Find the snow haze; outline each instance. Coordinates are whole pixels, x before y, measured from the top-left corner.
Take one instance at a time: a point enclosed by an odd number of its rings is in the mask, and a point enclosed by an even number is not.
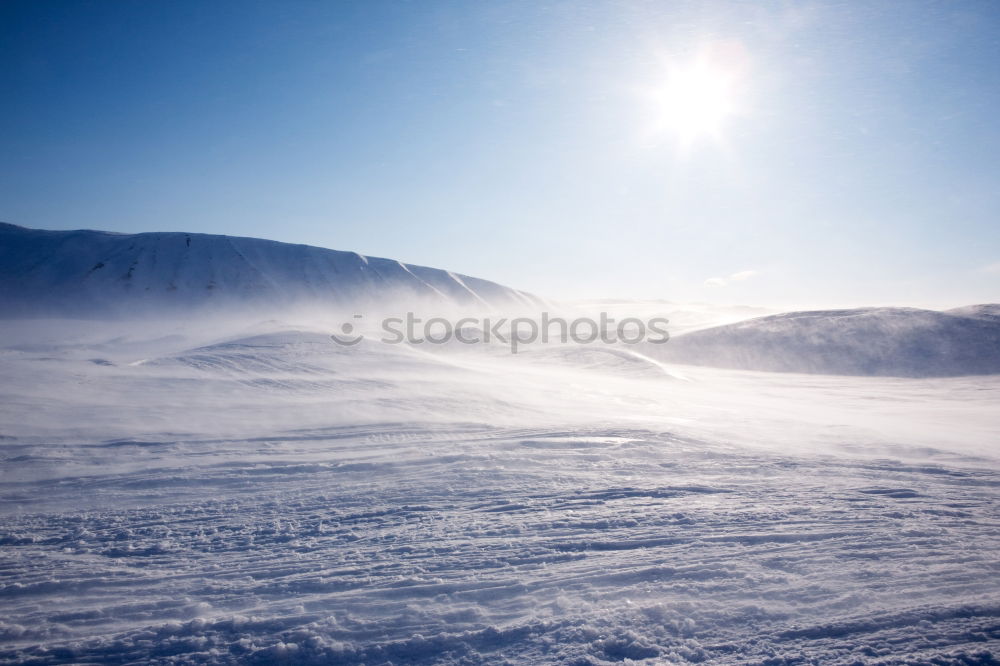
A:
[[[354,664],[773,663],[774,659],[828,663],[987,663],[997,651],[996,529],[1000,431],[996,304],[943,312],[893,308],[772,314],[766,309],[638,300],[552,302],[476,278],[348,253],[251,239],[172,233],[49,232],[8,226],[2,230],[0,361],[0,523],[0,658],[13,663],[337,663]],[[516,352],[501,342],[434,344],[423,338],[392,345],[379,338],[378,320],[405,306],[439,317],[525,317],[533,308],[574,320],[670,317],[675,337],[665,343],[527,342]],[[357,342],[339,344],[330,336],[352,321]]]

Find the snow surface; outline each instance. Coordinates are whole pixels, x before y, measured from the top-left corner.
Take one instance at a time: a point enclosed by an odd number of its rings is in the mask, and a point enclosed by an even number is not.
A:
[[[1000,376],[909,379],[764,373],[666,365],[630,349],[548,345],[512,355],[498,347],[392,346],[369,340],[349,348],[330,342],[332,323],[283,320],[226,322],[17,320],[0,328],[0,661],[26,663],[606,664],[610,663],[815,664],[995,664],[1000,656]]]
[[[1000,380],[995,370],[1000,306],[980,305],[944,312],[892,309],[795,313],[750,319],[767,311],[657,302],[595,302],[564,306],[563,315],[668,316],[675,339],[662,346],[527,345],[515,356],[505,344],[389,345],[378,342],[378,314],[416,308],[441,314],[534,311],[547,306],[529,295],[471,277],[348,253],[249,239],[177,233],[124,235],[90,231],[48,232],[4,225],[0,227],[0,663],[321,664],[997,664],[1000,656]],[[368,336],[354,347],[330,339],[346,321]]]

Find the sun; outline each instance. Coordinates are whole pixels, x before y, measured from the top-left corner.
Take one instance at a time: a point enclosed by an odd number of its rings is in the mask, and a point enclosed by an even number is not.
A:
[[[659,83],[646,92],[652,101],[652,130],[655,135],[673,135],[681,148],[688,148],[700,140],[711,139],[721,143],[727,122],[738,111],[737,70],[723,66],[705,57],[686,63],[671,63]]]

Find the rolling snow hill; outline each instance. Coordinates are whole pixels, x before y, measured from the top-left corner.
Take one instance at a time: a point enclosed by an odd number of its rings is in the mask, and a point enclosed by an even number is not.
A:
[[[538,306],[539,300],[527,294],[484,280],[437,269],[317,247],[250,238],[180,232],[125,234],[87,230],[65,231],[36,230],[0,222],[0,317],[31,316],[67,316],[88,317],[117,316],[177,309],[288,305],[298,303],[344,305],[399,299],[460,306],[516,308]]]
[[[794,312],[762,317],[688,333],[677,337],[654,351],[662,359],[681,363],[738,369],[822,374],[918,377],[1000,374],[1000,305],[976,305],[943,312],[909,308],[867,308],[844,310]]]

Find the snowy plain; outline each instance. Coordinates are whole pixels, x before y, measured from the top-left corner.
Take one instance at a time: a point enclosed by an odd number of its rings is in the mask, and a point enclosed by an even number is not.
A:
[[[181,233],[120,234],[92,231],[47,231],[0,224],[0,663],[649,664],[996,664],[1000,648],[1000,375],[988,374],[1000,355],[996,305],[945,312],[894,309],[782,314],[764,310],[662,302],[608,301],[558,305],[564,316],[667,317],[674,340],[664,345],[531,344],[512,354],[508,344],[383,344],[378,317],[403,307],[454,318],[476,311],[519,316],[554,306],[530,294],[455,273],[350,253],[256,239]],[[333,342],[346,322],[368,337],[353,346]]]
[[[6,320],[0,345],[0,662],[10,663],[85,663],[604,664],[608,663],[817,664],[995,664],[1000,653],[1000,375],[917,379],[801,375],[669,365],[621,348],[539,345],[513,356],[506,348],[383,344],[372,338],[350,348],[330,341],[335,323],[278,317],[265,322]]]

